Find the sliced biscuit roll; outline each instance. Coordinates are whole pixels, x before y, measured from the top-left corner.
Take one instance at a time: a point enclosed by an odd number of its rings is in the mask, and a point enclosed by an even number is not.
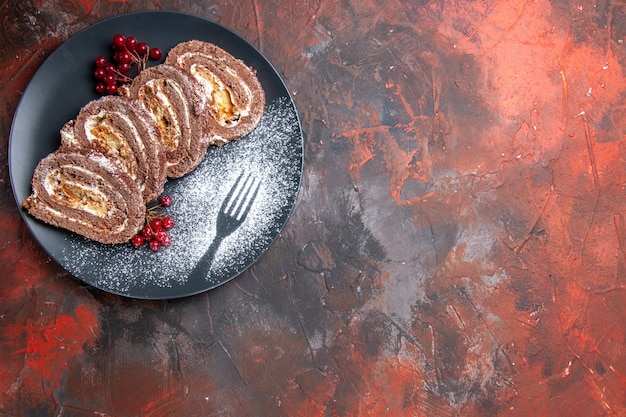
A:
[[[60,148],[40,161],[35,170],[32,182],[32,193],[22,204],[32,216],[46,223],[66,229],[98,242],[109,244],[126,242],[143,227],[145,216],[145,205],[137,184],[118,160],[91,149],[73,148]]]
[[[154,121],[141,105],[135,100],[114,96],[106,96],[90,102],[82,108],[75,121],[65,125],[61,131],[62,145],[94,149],[106,155],[117,158],[124,166],[130,175],[137,183],[142,193],[145,202],[152,202],[162,193],[166,178],[166,156],[165,149],[161,141],[160,132]]]
[[[241,138],[257,126],[262,116],[265,104],[265,94],[254,69],[250,68],[243,62],[217,46],[207,42],[194,40],[178,44],[168,54],[165,63],[179,67],[191,74],[199,83],[202,87],[206,102],[205,111],[212,122],[209,126],[210,131],[208,133],[211,144],[221,145],[235,139]]]
[[[145,110],[150,114],[158,129],[166,152],[167,159],[166,166],[168,177],[180,177],[192,171],[204,157],[208,146],[208,141],[203,140],[204,120],[198,117],[202,110],[202,101],[198,93],[198,87],[194,79],[178,68],[168,65],[163,64],[143,70],[134,80],[128,90],[128,96],[132,99],[136,99]]]

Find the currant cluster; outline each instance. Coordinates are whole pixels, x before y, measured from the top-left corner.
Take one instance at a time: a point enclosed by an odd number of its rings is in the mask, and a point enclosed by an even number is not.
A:
[[[96,91],[101,94],[116,94],[119,87],[130,82],[139,72],[146,68],[148,59],[157,60],[162,59],[162,51],[158,48],[150,48],[148,44],[144,42],[139,42],[135,37],[131,36],[126,37],[121,34],[115,34],[112,40],[112,47],[113,53],[111,61],[104,56],[98,56],[95,61],[95,65],[94,76],[96,80]]]
[[[157,251],[164,247],[168,247],[172,244],[172,239],[168,231],[174,227],[174,220],[160,209],[171,206],[173,202],[172,196],[167,195],[163,195],[160,199],[158,204],[149,208],[146,213],[146,221],[142,230],[131,239],[131,243],[135,248],[139,248],[147,243],[150,250]]]

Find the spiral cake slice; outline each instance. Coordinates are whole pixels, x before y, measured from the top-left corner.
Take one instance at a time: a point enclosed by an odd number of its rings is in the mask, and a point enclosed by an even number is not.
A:
[[[134,80],[129,87],[128,93],[129,97],[136,100],[151,116],[158,128],[165,150],[167,159],[166,166],[168,177],[180,177],[192,171],[205,156],[209,141],[203,140],[204,120],[197,117],[202,111],[202,101],[198,93],[198,88],[194,79],[177,67],[163,64],[143,70]]]
[[[127,241],[143,227],[145,216],[145,205],[137,184],[118,160],[91,149],[73,148],[60,148],[40,161],[35,170],[32,182],[32,194],[22,203],[30,214],[41,221],[72,231],[95,241],[107,244],[122,243]]]
[[[168,54],[165,63],[180,67],[192,75],[201,85],[207,101],[205,111],[210,117],[209,134],[211,144],[220,145],[241,137],[245,135],[255,128],[262,116],[265,104],[265,94],[254,69],[248,67],[245,63],[214,44],[197,40],[191,40],[177,45]]]
[[[75,121],[66,124],[61,131],[62,145],[94,149],[106,155],[117,158],[124,166],[130,175],[140,188],[145,202],[152,202],[162,193],[166,178],[166,153],[160,138],[160,132],[155,123],[145,109],[133,100],[121,97],[111,96],[107,96],[91,101],[81,109]]]

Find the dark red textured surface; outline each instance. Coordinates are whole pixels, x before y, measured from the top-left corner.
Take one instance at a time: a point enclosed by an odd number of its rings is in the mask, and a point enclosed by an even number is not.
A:
[[[350,1],[112,1],[10,0],[1,3],[0,120],[0,190],[0,415],[141,416],[626,416],[626,390],[626,4],[621,1],[573,2],[564,0]],[[62,270],[42,252],[22,222],[13,198],[6,164],[10,124],[21,93],[36,69],[55,48],[77,31],[110,16],[145,9],[175,9],[221,22],[255,44],[283,75],[297,105],[305,134],[305,168],[303,187],[294,215],[280,238],[253,268],[221,288],[186,299],[163,302],[124,299],[89,288]]]

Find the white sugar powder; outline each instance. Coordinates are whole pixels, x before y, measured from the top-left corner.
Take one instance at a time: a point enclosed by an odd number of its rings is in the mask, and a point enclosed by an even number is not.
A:
[[[293,104],[285,97],[268,105],[259,126],[245,138],[221,147],[211,147],[203,162],[193,172],[182,178],[166,183],[166,193],[173,197],[174,204],[165,210],[175,221],[175,226],[170,232],[174,243],[169,247],[153,253],[145,247],[136,249],[129,245],[103,245],[72,235],[67,236],[69,245],[59,261],[70,272],[101,288],[117,293],[142,297],[141,288],[169,288],[186,282],[189,274],[216,236],[216,219],[223,200],[241,172],[249,173],[262,183],[249,213],[243,224],[220,243],[205,284],[207,288],[215,286],[242,271],[259,257],[277,236],[293,206],[297,195],[302,165],[301,132]]]

